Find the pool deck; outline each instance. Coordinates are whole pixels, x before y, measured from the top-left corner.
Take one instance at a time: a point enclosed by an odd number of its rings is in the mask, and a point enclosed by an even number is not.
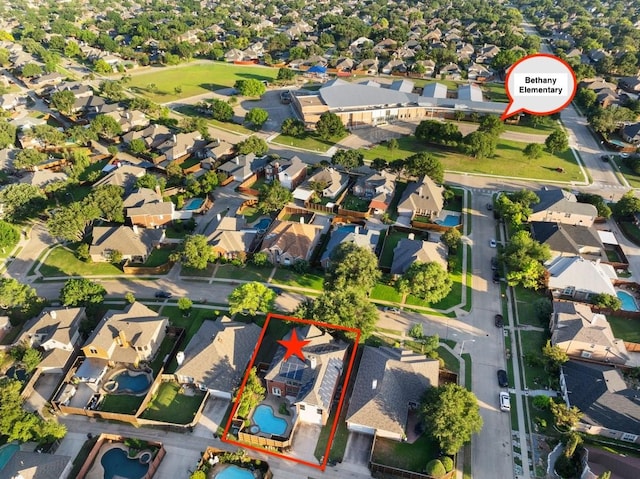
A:
[[[118,448],[123,450],[126,452],[127,450],[125,445],[121,443],[104,443],[95,458],[92,466],[89,470],[85,476],[85,479],[104,479],[105,472],[103,467],[101,463],[101,460],[105,453],[112,449]]]
[[[285,431],[282,435],[282,437],[289,437],[292,431],[293,425],[293,411],[291,411],[291,406],[289,406],[289,410],[291,413],[291,415],[282,415],[279,411],[279,407],[282,402],[289,402],[283,397],[279,397],[271,395],[267,395],[266,398],[257,406],[264,405],[269,406],[272,410],[275,417],[283,419],[287,422],[287,427]],[[253,414],[255,413],[255,409],[251,417],[251,425],[257,424],[253,420]],[[272,434],[265,433],[269,438]],[[262,435],[260,432],[255,435]],[[243,431],[248,433],[248,430]]]

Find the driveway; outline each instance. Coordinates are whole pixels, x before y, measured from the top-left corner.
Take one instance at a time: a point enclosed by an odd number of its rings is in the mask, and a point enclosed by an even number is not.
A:
[[[343,462],[357,464],[366,466],[368,465],[371,452],[373,445],[374,436],[361,433],[351,432],[350,431],[348,439]]]
[[[25,402],[25,406],[28,410],[36,412],[36,411],[41,412],[55,391],[57,387],[65,375],[61,373],[43,373],[37,380],[32,393]]]
[[[316,445],[318,441],[321,429],[321,426],[317,425],[307,424],[299,422],[294,432],[293,442],[291,450],[288,454],[296,458],[312,463],[317,463],[318,461],[314,454]]]
[[[209,397],[199,421],[194,430],[193,435],[205,438],[213,438],[221,425],[224,429],[225,424],[222,424],[226,411],[230,405],[230,401],[210,396]]]

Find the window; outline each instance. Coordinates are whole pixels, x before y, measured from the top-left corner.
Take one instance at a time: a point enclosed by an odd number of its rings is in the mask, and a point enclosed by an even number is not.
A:
[[[276,387],[272,387],[272,394],[279,397],[281,396],[281,392],[280,388]]]
[[[319,408],[317,410],[317,414],[320,415],[324,414],[323,413],[323,410]]]
[[[584,358],[591,358],[592,356],[591,352],[587,351],[582,351],[581,356]]]
[[[96,349],[92,348],[88,351],[92,354],[96,354],[99,352]]]
[[[633,434],[628,433],[624,433],[621,439],[624,441],[630,442],[634,442],[637,440],[638,436]]]
[[[305,405],[303,404],[299,404],[299,409],[303,411],[305,410]]]

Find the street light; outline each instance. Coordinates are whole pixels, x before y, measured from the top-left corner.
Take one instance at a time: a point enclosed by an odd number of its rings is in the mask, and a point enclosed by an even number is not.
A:
[[[461,344],[461,347],[459,355],[462,356],[464,348],[465,343],[468,342],[475,342],[475,339],[465,339],[467,340],[463,340]]]

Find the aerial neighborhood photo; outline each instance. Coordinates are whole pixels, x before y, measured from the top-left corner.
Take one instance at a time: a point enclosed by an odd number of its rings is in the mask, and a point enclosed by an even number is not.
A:
[[[640,479],[640,0],[257,0],[5,0],[0,3],[0,479]]]

